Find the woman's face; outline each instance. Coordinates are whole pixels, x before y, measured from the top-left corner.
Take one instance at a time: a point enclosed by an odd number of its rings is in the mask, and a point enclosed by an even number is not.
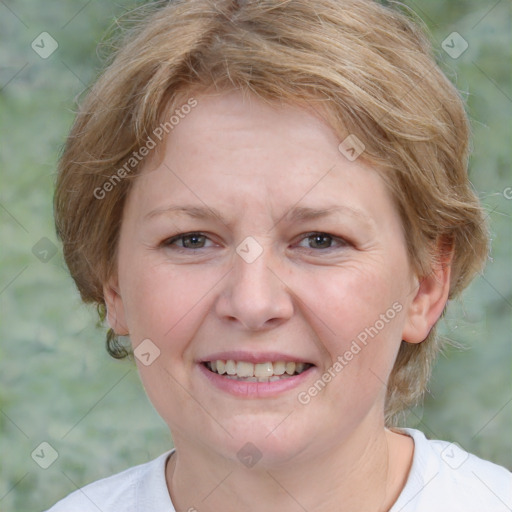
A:
[[[270,465],[317,454],[354,435],[382,429],[386,384],[402,339],[415,338],[412,312],[418,283],[409,266],[400,217],[379,174],[358,160],[350,161],[337,149],[341,141],[320,118],[299,107],[273,107],[233,92],[214,96],[196,95],[197,106],[176,125],[170,134],[162,163],[144,171],[134,184],[125,207],[119,243],[118,276],[106,290],[110,319],[118,331],[127,330],[134,346],[141,377],[149,397],[172,431],[175,442],[232,459],[247,453]],[[211,362],[218,371],[238,372],[228,377],[212,371]]]

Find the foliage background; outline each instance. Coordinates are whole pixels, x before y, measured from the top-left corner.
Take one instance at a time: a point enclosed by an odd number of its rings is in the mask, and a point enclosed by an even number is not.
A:
[[[170,448],[172,441],[165,425],[146,398],[133,363],[110,360],[103,348],[104,330],[96,327],[96,312],[82,304],[65,267],[54,231],[51,204],[57,156],[73,118],[74,100],[91,82],[102,66],[95,48],[116,16],[137,5],[135,1],[48,0],[44,2],[4,0],[0,1],[0,78],[1,174],[0,214],[2,245],[0,280],[1,327],[0,364],[0,511],[41,511],[79,486],[153,458]],[[509,1],[450,0],[419,0],[405,2],[417,12],[431,30],[441,65],[465,94],[474,129],[474,150],[471,162],[471,178],[491,218],[493,237],[491,258],[484,273],[476,279],[460,300],[450,305],[440,332],[467,347],[462,350],[450,349],[438,362],[425,403],[410,413],[407,424],[421,429],[430,437],[454,441],[479,456],[512,468],[510,427],[512,418],[511,345],[511,201],[505,191],[512,186],[510,121],[512,117],[511,66],[511,13]],[[60,453],[56,462],[44,471],[30,457],[31,453],[43,440],[48,442]],[[44,61],[31,49],[31,42],[45,30],[60,43],[57,51]],[[455,30],[470,44],[466,52],[455,61],[442,50],[441,42]],[[35,257],[32,247],[45,236],[58,251],[46,264]]]

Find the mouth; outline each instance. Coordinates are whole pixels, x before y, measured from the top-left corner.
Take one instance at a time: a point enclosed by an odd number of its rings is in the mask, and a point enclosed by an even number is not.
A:
[[[300,375],[315,365],[310,363],[287,361],[270,361],[259,363],[254,363],[247,361],[224,360],[219,359],[211,361],[203,361],[201,364],[210,372],[222,376],[227,379],[243,382],[249,382],[268,383],[286,380]]]

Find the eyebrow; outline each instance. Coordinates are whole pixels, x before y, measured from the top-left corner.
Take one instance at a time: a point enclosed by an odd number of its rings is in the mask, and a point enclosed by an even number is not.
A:
[[[290,222],[300,222],[333,216],[338,213],[345,214],[372,226],[374,221],[361,210],[344,205],[337,205],[324,208],[296,207],[290,210],[276,222],[276,224],[285,219]],[[144,220],[148,220],[161,215],[186,215],[193,218],[202,220],[216,218],[227,226],[231,226],[230,221],[223,216],[219,211],[211,207],[202,207],[191,205],[171,205],[171,206],[155,209],[144,216]]]

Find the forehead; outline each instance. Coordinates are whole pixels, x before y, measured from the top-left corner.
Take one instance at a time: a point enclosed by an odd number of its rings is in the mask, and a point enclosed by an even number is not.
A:
[[[296,207],[323,209],[336,205],[344,208],[346,213],[360,209],[370,218],[382,216],[382,206],[389,208],[389,198],[378,172],[359,161],[349,161],[339,150],[340,139],[318,111],[301,105],[266,103],[251,96],[244,96],[239,92],[193,95],[198,105],[180,120],[167,137],[163,158],[156,166],[146,168],[137,180],[133,194],[144,216],[160,209],[185,205],[205,209],[229,210],[268,207],[275,218]]]

